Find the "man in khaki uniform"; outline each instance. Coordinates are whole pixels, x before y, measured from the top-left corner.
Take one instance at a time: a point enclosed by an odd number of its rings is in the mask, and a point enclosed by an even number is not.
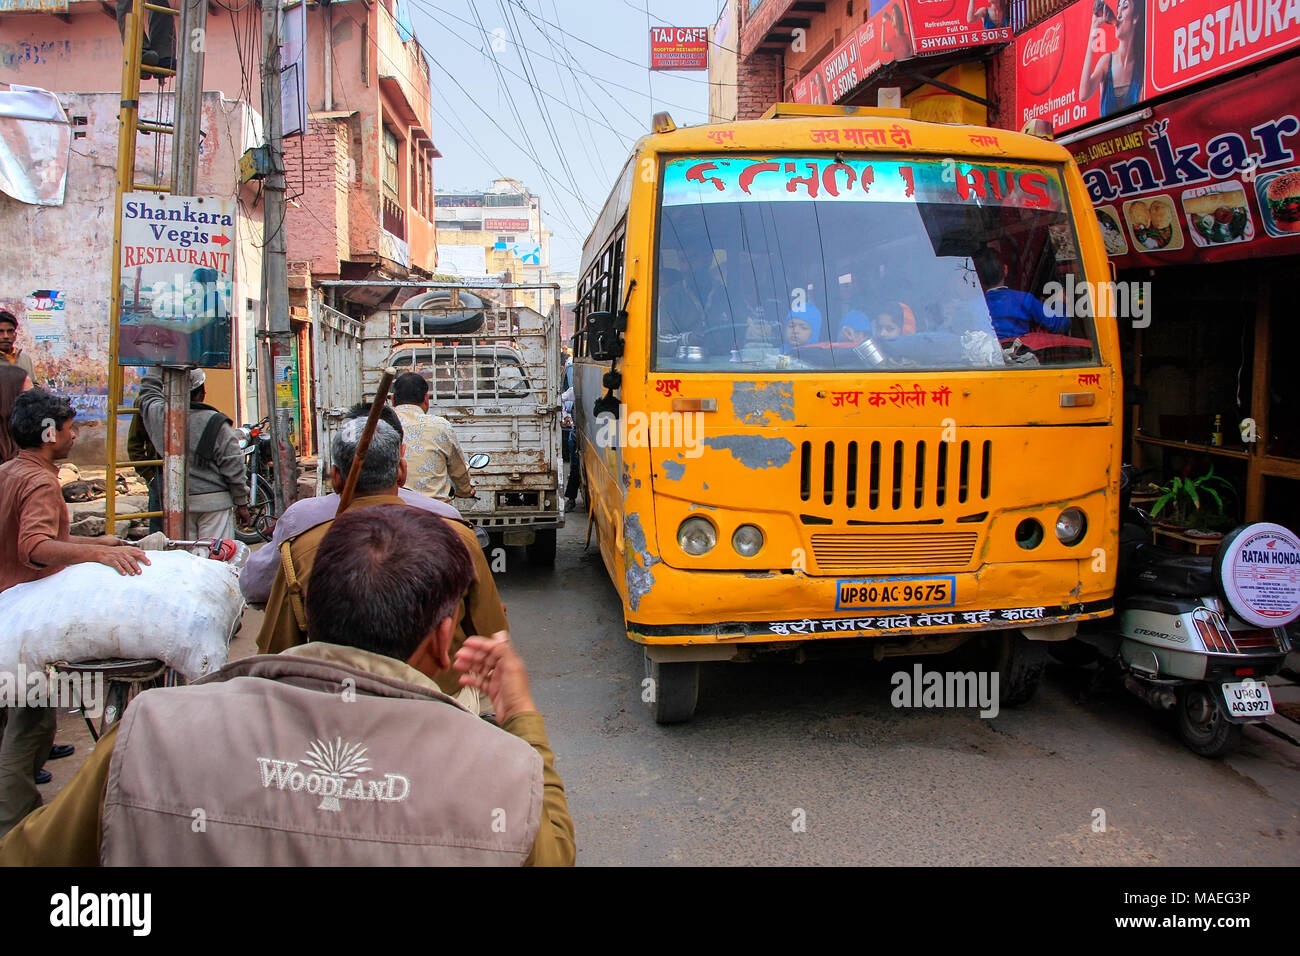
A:
[[[55,801],[28,816],[0,845],[0,865],[381,866],[406,865],[572,865],[576,855],[573,825],[541,717],[533,703],[524,666],[505,633],[470,637],[454,659],[463,683],[491,695],[501,728],[483,721],[443,694],[431,680],[402,662],[422,652],[449,668],[456,610],[473,576],[467,545],[441,518],[413,507],[364,509],[338,517],[320,545],[320,561],[306,599],[312,642],[279,654],[244,658],[191,686],[148,690],[137,697]],[[204,827],[192,826],[195,807],[203,808]]]
[[[277,653],[307,641],[303,598],[308,588],[318,548],[333,522],[324,522],[281,544],[281,561],[265,607],[265,618],[257,639],[258,653]],[[397,494],[405,480],[406,468],[402,455],[401,432],[388,423],[394,412],[386,408],[367,454],[348,512],[384,506],[408,507]],[[473,562],[475,577],[456,614],[452,654],[461,647],[468,634],[491,634],[509,627],[488,563],[470,525],[440,516],[464,542]],[[366,421],[362,416],[345,421],[333,439],[331,480],[335,493],[341,493]],[[426,653],[420,652],[407,663],[436,681],[445,693],[455,696],[464,694],[456,675],[442,670]]]

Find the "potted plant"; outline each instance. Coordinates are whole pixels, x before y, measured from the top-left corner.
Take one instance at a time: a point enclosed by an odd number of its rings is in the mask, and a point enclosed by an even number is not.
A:
[[[1207,473],[1197,478],[1176,477],[1166,484],[1159,486],[1160,494],[1151,509],[1151,517],[1158,520],[1164,511],[1165,517],[1159,522],[1171,528],[1222,532],[1236,525],[1235,516],[1226,514],[1221,491],[1236,498],[1236,492],[1230,482],[1215,474],[1212,465]]]

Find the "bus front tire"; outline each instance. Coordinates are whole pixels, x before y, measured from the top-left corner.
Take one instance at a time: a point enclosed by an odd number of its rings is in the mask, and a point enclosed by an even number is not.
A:
[[[527,555],[531,564],[540,566],[553,567],[556,561],[557,539],[557,531],[553,529],[536,530],[534,542],[526,546]]]
[[[654,662],[644,651],[645,673],[649,683],[643,686],[643,699],[649,694],[653,717],[657,724],[670,724],[689,721],[693,715],[697,705],[699,682],[699,662]]]
[[[1015,706],[1026,703],[1036,694],[1044,672],[1049,649],[1045,642],[1029,640],[1020,633],[1012,632],[1001,632],[999,641],[994,644],[997,651],[996,668],[999,679],[999,703],[1004,706]]]

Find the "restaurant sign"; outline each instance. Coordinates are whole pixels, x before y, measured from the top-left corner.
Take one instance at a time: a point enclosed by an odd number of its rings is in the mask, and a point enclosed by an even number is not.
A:
[[[1108,253],[1119,267],[1225,260],[1300,253],[1300,120],[1292,92],[1300,86],[1300,60],[1292,59],[1218,86],[1212,92],[1183,97],[1153,108],[1151,117],[1070,145],[1096,210]]]

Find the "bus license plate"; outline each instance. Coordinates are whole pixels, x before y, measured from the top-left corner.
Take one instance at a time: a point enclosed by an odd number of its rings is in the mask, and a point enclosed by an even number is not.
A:
[[[938,578],[842,580],[837,581],[837,598],[836,609],[848,610],[913,608],[951,606],[955,601],[955,581],[951,576]]]
[[[1224,696],[1230,715],[1234,717],[1261,718],[1275,714],[1269,686],[1263,681],[1243,681],[1241,682],[1226,682],[1222,684]]]

